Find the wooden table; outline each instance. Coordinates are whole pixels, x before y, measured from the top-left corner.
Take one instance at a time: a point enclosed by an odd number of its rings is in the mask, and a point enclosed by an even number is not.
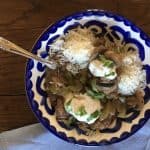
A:
[[[0,36],[2,36],[29,50],[30,51],[35,41],[42,31],[50,24],[60,18],[66,15],[76,11],[93,8],[102,9],[111,11],[116,12],[126,17],[136,23],[140,27],[148,34],[150,35],[150,0],[67,0],[69,1],[61,0],[5,0],[0,2]],[[25,93],[24,82],[25,67],[26,63],[26,59],[22,57],[0,51],[0,132],[20,127],[29,124],[36,123],[37,121],[30,108],[29,107]]]

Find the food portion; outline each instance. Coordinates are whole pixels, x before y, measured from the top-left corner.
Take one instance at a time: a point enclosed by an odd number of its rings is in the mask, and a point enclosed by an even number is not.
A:
[[[109,80],[111,80],[115,79],[117,75],[116,70],[116,66],[114,62],[112,60],[106,59],[104,55],[99,55],[99,58],[91,61],[89,65],[89,70],[93,76],[98,77],[103,77]]]
[[[65,41],[63,45],[64,50],[63,53],[64,55],[71,63],[80,65],[81,66],[87,64],[95,52],[95,47],[94,45],[95,41],[95,37],[91,31],[87,29],[78,28],[77,30],[73,30],[66,34],[65,39]]]
[[[65,110],[79,121],[85,122],[89,124],[93,123],[99,118],[101,109],[102,109],[102,107],[100,103],[100,101],[95,101],[92,97],[87,95],[88,94],[80,94],[78,95],[70,93],[65,97],[65,102],[64,107],[65,105]]]
[[[126,95],[131,95],[135,94],[136,91],[139,87],[139,89],[143,87],[144,83],[143,83],[145,80],[145,72],[146,71],[142,70],[142,67],[141,62],[138,56],[137,52],[128,52],[128,55],[124,56],[123,60],[122,61],[122,67],[120,67],[120,77],[119,75],[120,79],[118,85],[118,90],[121,94]]]
[[[55,111],[57,121],[66,128],[69,129],[75,128],[76,129],[82,131],[83,134],[87,134],[103,130],[109,128],[115,122],[117,118],[124,118],[128,116],[128,110],[132,109],[137,111],[141,110],[144,104],[144,94],[143,90],[145,87],[146,72],[142,69],[142,63],[138,55],[138,53],[136,49],[129,50],[125,48],[125,45],[120,46],[120,45],[114,42],[110,42],[105,36],[103,37],[98,36],[95,32],[92,31],[87,28],[78,27],[78,28],[70,30],[69,32],[55,40],[53,44],[50,47],[50,59],[57,63],[57,69],[53,70],[47,70],[46,81],[45,86],[50,99],[51,104]]]

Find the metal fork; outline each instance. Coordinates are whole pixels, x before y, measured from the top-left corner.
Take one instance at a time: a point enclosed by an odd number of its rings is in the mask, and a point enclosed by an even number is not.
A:
[[[34,54],[30,52],[15,44],[2,37],[0,37],[0,49],[5,51],[13,53],[27,58],[33,59],[41,63],[45,64],[48,68],[52,69],[56,69],[57,65],[55,62],[45,59],[42,58],[37,56],[37,55]]]

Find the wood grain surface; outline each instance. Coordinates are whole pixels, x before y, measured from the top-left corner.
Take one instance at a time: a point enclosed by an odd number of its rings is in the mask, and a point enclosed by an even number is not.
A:
[[[69,1],[61,0],[3,0],[0,4],[0,35],[12,41],[30,51],[34,43],[37,38],[46,27],[60,18],[73,12],[88,9],[94,8],[112,11],[116,13],[120,14],[126,17],[131,20],[141,28],[148,34],[150,35],[150,1],[148,0],[92,0],[67,0]],[[37,121],[30,108],[27,102],[24,85],[24,77],[26,60],[25,58],[8,53],[0,51],[0,132],[16,128],[37,122]]]

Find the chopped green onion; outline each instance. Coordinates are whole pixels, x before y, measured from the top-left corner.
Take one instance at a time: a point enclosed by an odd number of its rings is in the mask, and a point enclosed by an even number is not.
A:
[[[93,91],[89,89],[86,89],[86,92],[89,96],[94,97],[94,95],[95,95]]]
[[[112,68],[114,66],[114,62],[110,60],[107,60],[104,64],[105,68],[106,67]]]
[[[66,103],[65,104],[65,109],[68,113],[69,112],[72,110],[70,103],[71,104],[72,99],[70,100]]]
[[[96,83],[96,79],[93,79],[91,82],[91,86],[93,91],[98,92],[97,86]]]
[[[83,116],[87,114],[87,113],[84,106],[80,106],[78,110],[75,114],[81,116]]]
[[[70,99],[66,104],[68,107],[71,103],[72,99]]]
[[[87,121],[91,121],[91,120],[99,117],[100,115],[100,111],[97,110],[91,114],[90,117],[87,118]]]
[[[105,98],[105,94],[102,92],[95,92],[89,89],[86,89],[87,94],[92,97],[92,98],[97,100],[101,100]]]
[[[104,63],[106,60],[105,56],[103,55],[99,55],[99,59]]]
[[[115,72],[111,72],[111,73],[105,75],[105,77],[107,77],[115,75]]]
[[[102,92],[98,92],[100,93],[96,93],[94,97],[96,99],[97,99],[101,100],[105,98],[105,94]]]
[[[100,62],[101,60],[105,67],[113,68],[112,67],[114,66],[114,62],[111,60],[106,59],[104,55],[99,55],[100,60]]]

